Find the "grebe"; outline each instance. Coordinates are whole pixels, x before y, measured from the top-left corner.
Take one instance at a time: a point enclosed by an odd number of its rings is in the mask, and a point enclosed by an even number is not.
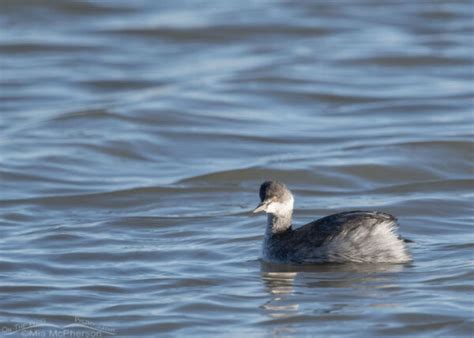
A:
[[[334,214],[314,221],[296,229],[292,229],[292,217],[294,201],[294,197],[285,184],[277,181],[266,181],[261,185],[259,194],[261,202],[253,212],[255,213],[264,211],[267,215],[267,224],[263,246],[263,259],[270,262],[283,263],[309,264],[314,263],[344,263],[348,262],[363,263],[405,263],[412,260],[406,244],[409,240],[404,239],[396,233],[398,226],[396,218],[388,213],[368,211],[351,211]]]

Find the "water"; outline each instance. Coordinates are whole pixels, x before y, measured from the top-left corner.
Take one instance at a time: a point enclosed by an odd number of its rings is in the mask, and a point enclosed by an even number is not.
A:
[[[0,326],[3,335],[57,334],[67,330],[118,336],[290,336],[468,336],[473,334],[473,148],[474,6],[471,1],[268,1],[213,2],[209,1],[72,1],[0,0],[1,157],[0,236]],[[354,209],[374,209],[398,215],[402,234],[417,242],[411,245],[414,263],[404,266],[330,266],[298,267],[269,265],[259,261],[265,218],[251,216],[250,210],[258,203],[258,185],[267,178],[281,179],[296,195],[295,223],[299,225],[330,213]]]

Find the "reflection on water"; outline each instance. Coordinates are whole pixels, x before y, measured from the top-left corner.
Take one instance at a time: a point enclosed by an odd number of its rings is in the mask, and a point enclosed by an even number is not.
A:
[[[299,304],[288,303],[288,296],[292,294],[294,290],[294,280],[297,275],[297,272],[275,272],[267,271],[262,273],[262,279],[266,286],[271,297],[263,306],[264,309],[268,311],[269,316],[273,318],[280,318],[289,317],[298,312]]]
[[[345,301],[334,303],[327,307],[325,303],[320,301],[330,296],[335,289],[344,289],[350,294],[354,293],[358,296],[366,296],[372,299],[371,303],[360,305],[381,308],[395,307],[399,306],[391,300],[387,301],[380,290],[398,288],[397,274],[407,267],[406,265],[390,264],[334,264],[312,265],[291,265],[277,264],[261,261],[261,277],[270,298],[262,306],[269,318],[274,319],[287,318],[286,323],[292,323],[292,318],[298,321],[302,319],[298,316],[304,315],[304,311],[299,311],[307,306],[308,298],[304,297],[305,293],[312,296],[312,314],[324,316],[328,319],[332,314],[336,315],[354,306],[349,299]],[[284,331],[291,332],[290,324]]]

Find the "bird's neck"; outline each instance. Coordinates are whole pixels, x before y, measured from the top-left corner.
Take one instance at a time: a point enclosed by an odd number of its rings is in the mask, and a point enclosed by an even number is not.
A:
[[[285,232],[291,228],[292,222],[292,212],[286,212],[288,213],[277,214],[279,215],[273,214],[268,214],[267,217],[267,226],[266,231],[268,235],[275,234],[281,234]]]

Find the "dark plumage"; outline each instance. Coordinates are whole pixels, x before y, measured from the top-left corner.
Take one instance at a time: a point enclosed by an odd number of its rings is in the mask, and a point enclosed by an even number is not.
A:
[[[282,182],[268,181],[261,184],[260,193],[261,202],[255,211],[264,211],[269,214],[263,249],[264,259],[276,262],[289,263],[356,262],[378,262],[403,263],[411,260],[404,240],[396,234],[398,225],[395,217],[386,213],[367,211],[351,211],[330,215],[307,224],[297,229],[292,229],[291,223],[293,206],[293,195]]]
[[[262,202],[266,199],[278,198],[280,199],[284,197],[284,195],[285,191],[289,191],[285,184],[277,181],[266,181],[260,186],[259,195]]]

